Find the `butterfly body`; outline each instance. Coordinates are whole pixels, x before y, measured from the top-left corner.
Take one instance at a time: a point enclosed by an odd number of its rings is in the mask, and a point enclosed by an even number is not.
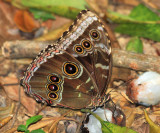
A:
[[[42,51],[30,65],[27,70],[23,79],[22,80],[22,84],[25,89],[26,93],[35,98],[37,101],[46,103],[53,106],[64,107],[75,109],[88,108],[92,108],[103,105],[107,96],[105,94],[111,73],[111,50],[110,41],[107,33],[99,19],[95,14],[87,10],[83,10],[77,17],[73,25],[71,25],[68,31],[64,32],[62,37],[53,45],[49,45],[46,49]]]

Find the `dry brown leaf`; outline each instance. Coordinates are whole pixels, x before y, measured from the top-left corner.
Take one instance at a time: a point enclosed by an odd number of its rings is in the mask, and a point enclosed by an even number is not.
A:
[[[4,89],[7,95],[7,96],[13,100],[18,101],[19,99],[19,85],[9,85],[5,86],[5,84],[17,84],[18,82],[18,80],[16,76],[15,75],[11,75],[7,77],[0,77],[0,82],[1,80],[3,87],[4,85]],[[33,98],[29,97],[24,93],[24,90],[21,86],[21,102],[23,106],[27,109],[30,114],[34,114],[36,109],[36,102]]]
[[[9,122],[13,117],[13,115],[11,115],[5,118],[0,121],[0,128],[1,128]]]
[[[124,106],[123,108],[122,106],[122,109],[126,116],[126,125],[127,127],[131,127],[131,126],[135,120],[135,116],[138,114],[143,114],[143,110],[138,107],[135,108],[135,107],[132,108],[128,106]]]
[[[59,121],[64,120],[73,121],[77,123],[79,123],[79,122],[72,118],[69,118],[62,116],[57,119],[58,120],[53,121],[52,125],[49,130],[48,132],[51,133],[55,130],[56,126],[57,125]]]
[[[51,122],[50,124],[49,124],[42,129],[46,132],[44,133],[50,133],[48,132],[52,124]]]
[[[6,76],[13,68],[11,68],[11,64],[12,64],[10,60],[5,60],[4,57],[0,57],[0,69],[1,67],[0,72],[1,77],[2,76]],[[1,36],[1,35],[0,34],[0,36]]]
[[[154,47],[157,53],[157,55],[159,55],[160,57],[160,43],[159,42],[152,45],[153,47],[153,49]]]
[[[124,69],[126,68],[113,67],[112,70],[112,75],[111,82],[113,82],[113,81],[118,79],[119,80],[127,81],[129,76],[131,75],[131,74],[130,70]]]
[[[121,95],[127,100],[132,103],[135,103],[131,100],[130,100],[126,94],[127,93],[121,92]]]
[[[93,10],[94,11],[101,17],[103,18],[105,16],[107,8],[108,8],[108,0],[86,0],[86,1],[88,4]]]
[[[13,14],[15,11],[15,9],[9,5],[2,1],[0,1],[0,7],[1,11],[5,14],[5,17],[11,25],[14,25],[13,18]],[[4,19],[4,18],[3,17],[3,19]]]
[[[142,0],[143,2],[144,3],[150,7],[156,9],[160,9],[160,4],[159,0]]]
[[[135,116],[134,110],[133,110],[129,108],[127,109],[126,109],[124,113],[125,113],[126,117],[126,127],[129,127],[127,128],[131,127],[132,123],[134,122]]]
[[[64,119],[64,116],[59,117],[58,119],[53,122],[52,123],[48,131],[50,133],[55,131],[53,130],[57,127],[56,126],[60,120]]]
[[[63,116],[59,117],[44,118],[42,118],[42,120],[35,124],[32,125],[27,129],[31,131],[34,130],[39,129],[45,127],[45,132],[49,132],[49,133],[53,131],[54,131],[55,128],[58,122],[62,120],[70,120],[74,121],[78,123],[79,122],[74,119],[70,118],[63,117],[65,116],[64,115],[65,115],[67,114],[64,114]]]
[[[3,42],[7,40],[11,40],[20,39],[20,37],[18,33],[17,34],[15,27],[16,29],[16,26],[13,20],[13,16],[15,12],[17,9],[14,7],[10,5],[2,0],[0,0],[0,29],[1,27],[0,34],[0,47],[2,46]]]
[[[57,129],[55,128],[54,127],[53,133],[57,133]]]
[[[115,104],[116,102],[116,105],[120,106],[121,110],[122,110],[126,117],[126,126],[129,127],[137,127],[134,129],[138,129],[143,123],[143,122],[139,117],[137,122],[141,122],[140,125],[136,126],[135,125],[135,119],[137,115],[140,116],[143,114],[143,109],[142,111],[141,106],[136,107],[132,104],[130,102],[127,98],[127,97],[124,92],[124,91],[123,87],[121,90],[112,90],[110,93],[112,99]],[[140,118],[143,119],[144,121],[144,118]],[[110,90],[111,89],[107,90],[110,91]]]
[[[52,40],[56,40],[62,35],[64,31],[66,31],[71,24],[71,22],[68,23],[59,28],[55,30],[51,31],[48,33],[40,37],[35,39],[37,41],[43,41]]]
[[[7,110],[9,112],[11,112],[11,109],[13,112],[13,108],[15,104],[13,102],[12,104],[6,107],[0,107],[0,116],[2,111],[6,111]]]
[[[50,133],[54,131],[54,129],[59,121],[65,118],[65,116],[72,112],[72,110],[68,110],[67,112],[63,114],[63,115],[53,122],[52,123],[51,127],[50,127],[48,132]]]
[[[34,130],[39,129],[44,127],[47,126],[52,123],[57,119],[59,118],[56,117],[51,119],[46,120],[42,120],[35,124],[32,125],[27,129],[31,131]]]
[[[61,16],[55,15],[53,16],[57,19],[53,20],[50,20],[50,19],[46,21],[45,21],[40,25],[43,27],[47,27],[48,30],[49,28],[49,31],[57,29],[70,22],[72,22],[72,20]]]
[[[97,3],[96,4],[96,0],[86,0],[86,1],[91,8],[98,13],[101,13],[102,12]]]
[[[0,121],[6,117],[7,117],[13,114],[13,111],[15,107],[15,104],[13,102],[12,104],[6,107],[0,107]]]
[[[158,115],[160,115],[160,111],[154,111],[153,114]]]
[[[133,123],[135,119],[135,115],[136,116],[138,111],[137,108],[132,108],[127,105],[125,106],[123,106],[122,109],[126,117],[126,125],[127,127],[131,127],[131,126]],[[143,111],[141,109],[141,115]]]
[[[31,32],[35,30],[38,26],[38,23],[36,23],[31,15],[25,10],[18,10],[15,15],[14,18],[14,20],[19,29],[25,32]]]
[[[115,103],[117,104],[115,105],[119,105],[122,109],[124,105],[125,106],[127,103],[128,105],[128,100],[127,102],[126,98],[125,98],[121,95],[122,94],[117,91],[111,91],[110,94],[112,99],[114,102]],[[109,92],[110,90],[109,88],[107,92]],[[120,100],[119,101],[119,99],[120,99]]]
[[[16,132],[18,127],[15,127],[10,129],[6,131],[4,132],[6,133],[15,133],[15,130]]]
[[[31,32],[37,28],[38,27],[38,23],[36,23],[31,15],[26,11],[25,10],[23,14],[24,20],[24,24],[27,30],[27,32]]]

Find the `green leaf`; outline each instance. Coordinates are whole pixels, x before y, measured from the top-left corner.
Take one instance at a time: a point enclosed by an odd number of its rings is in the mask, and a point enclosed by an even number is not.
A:
[[[136,24],[160,24],[160,21],[158,20],[154,21],[156,20],[144,20],[146,21],[142,20],[137,20],[137,19],[130,16],[123,15],[116,12],[114,12],[110,10],[108,10],[107,18],[116,23],[120,23],[125,24],[123,23],[127,24],[125,23],[129,24],[127,23]]]
[[[27,129],[29,125],[35,123],[41,119],[42,117],[42,115],[37,115],[35,116],[34,116],[30,118],[26,121],[26,127]]]
[[[32,130],[31,133],[45,133],[42,129],[38,129],[36,130]]]
[[[114,30],[117,32],[130,35],[133,36],[143,37],[151,39],[156,41],[160,41],[160,24],[157,23],[153,24],[149,24],[135,23],[137,24],[133,23],[123,23],[125,24],[121,24]],[[156,14],[146,7],[143,5],[141,4],[139,5],[133,9],[130,15],[129,16],[129,17],[138,21],[145,21],[143,22],[148,21],[157,22],[157,21],[159,22],[160,21],[160,17]]]
[[[143,46],[142,42],[139,37],[135,37],[131,38],[131,39],[128,43],[126,47],[126,50],[129,51],[137,53],[143,53]]]
[[[73,19],[75,19],[76,16],[79,12],[87,7],[87,4],[85,0],[78,0],[80,1],[74,0],[21,0],[22,7],[23,6],[25,7],[39,9],[45,11],[57,14],[58,15],[67,17]]]
[[[42,19],[40,20],[45,21],[49,19],[55,19],[55,18],[52,13],[51,13],[37,9],[31,8],[29,9],[31,13],[32,12],[34,16],[35,19]]]
[[[27,130],[27,129],[25,125],[19,125],[17,129],[17,131],[23,131],[23,132]]]
[[[29,130],[26,130],[25,133],[29,133]]]
[[[53,6],[51,5],[56,6],[62,6],[73,7],[79,9],[84,9],[87,3],[86,4],[85,0],[79,0],[81,1],[73,0],[22,0],[23,5],[30,7],[33,6],[31,7],[36,7],[40,6],[38,7],[47,6]]]
[[[107,17],[112,21],[116,23],[137,23],[137,20],[134,19],[129,16],[123,15],[116,12],[114,12],[110,10],[108,10],[108,12]]]
[[[102,123],[101,121],[102,129],[102,133],[108,133],[106,132],[111,133],[137,133],[137,132],[133,130],[126,127],[122,127],[114,124],[112,123],[106,122],[108,121],[103,121]],[[112,130],[110,131],[112,132],[108,132],[108,129]]]

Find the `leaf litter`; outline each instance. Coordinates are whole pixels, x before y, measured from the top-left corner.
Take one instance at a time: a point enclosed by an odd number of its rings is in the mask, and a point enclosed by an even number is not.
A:
[[[127,121],[126,122],[126,126],[140,132],[141,132],[148,129],[145,127],[149,125],[144,124],[146,121],[144,117],[143,110],[146,107],[141,106],[137,106],[137,107],[132,103],[121,95],[120,91],[125,92],[125,86],[120,89],[116,91],[112,92],[113,91],[110,92],[114,102],[122,109],[126,116]],[[58,115],[57,112],[61,112],[59,113],[61,114],[65,113],[58,108],[55,110],[48,107],[47,107],[42,111],[46,110],[46,112],[40,112],[41,115],[46,115],[47,118],[47,110],[51,112],[53,110],[53,114],[49,114],[49,116],[53,116],[56,118],[48,118],[48,120],[43,119],[36,124],[35,127],[41,128],[37,126],[39,125],[41,121],[43,126],[45,123],[48,127],[48,129],[46,128],[46,131],[51,130],[55,131],[57,129],[53,128],[60,124],[56,124],[61,120],[63,125],[66,121],[77,118],[78,121],[82,115],[83,114],[79,114],[76,112],[70,115],[68,119],[67,117],[65,121],[64,118],[59,118],[56,123],[53,124],[54,119],[57,119],[56,115]],[[29,105],[27,108],[30,110],[32,109],[32,111],[30,111],[30,113],[23,108],[23,106],[20,107],[19,115],[18,117],[18,121],[16,125],[24,124],[24,123],[28,118],[34,114],[33,112],[37,112],[42,108],[40,104],[34,103],[34,104],[26,99],[26,97],[23,97],[26,102],[28,102],[28,104],[24,102],[24,106],[25,105]],[[18,100],[18,91],[17,86],[12,85],[9,87],[4,87],[7,88],[5,89],[10,88],[11,92],[7,91],[6,92],[10,98],[15,99],[13,100]],[[153,108],[146,108],[147,112],[149,113],[151,118],[155,118],[160,115],[159,108],[160,107],[154,107],[157,109],[153,110],[151,109]],[[139,28],[139,32],[132,32],[133,36],[139,35],[137,36],[144,37],[142,36],[158,41],[156,37],[158,36],[151,35],[145,36],[142,33]],[[14,82],[10,82],[12,81],[16,81],[14,83],[18,83],[18,80],[14,73],[13,75],[15,76],[11,76],[5,81],[5,85],[6,83],[9,84]],[[146,47],[145,42],[148,42],[148,40],[143,38],[141,38],[144,48],[145,49],[143,49],[145,53],[150,54],[150,49],[149,51]],[[126,38],[130,38],[129,36],[117,34],[118,38],[120,44],[124,42],[120,41]],[[73,16],[67,15],[63,13],[63,10],[61,14],[58,15],[65,15],[70,18],[74,19],[76,15],[73,12]],[[127,42],[122,45],[123,49],[125,49]],[[1,131],[3,131],[8,128],[4,126]],[[122,10],[122,9],[126,10],[125,7],[127,5],[121,5],[125,8],[120,9]],[[9,128],[11,124],[10,122],[7,124]],[[57,36],[52,40],[56,40],[57,37],[58,39],[58,34]],[[78,10],[74,10],[74,12],[79,12],[79,8]],[[8,38],[10,38],[18,39],[12,36]],[[55,35],[55,32],[52,32],[53,36]],[[33,106],[34,108],[33,109],[30,105],[34,105]],[[145,8],[146,7],[140,6],[141,8]],[[131,10],[129,6],[127,13],[130,9]],[[153,45],[156,42],[152,41]],[[64,30],[65,29],[61,28],[58,29]],[[149,44],[147,44],[151,47],[153,46]],[[145,47],[148,51],[146,53]],[[47,124],[46,124],[46,120],[49,123]],[[82,5],[80,8],[84,8]],[[54,13],[57,13],[56,9]],[[129,34],[126,31],[125,34]],[[158,119],[154,119],[155,122]],[[130,29],[128,32],[131,33]],[[9,39],[7,38],[2,41]],[[135,25],[134,23],[131,25]],[[18,37],[22,39],[24,38]],[[58,26],[58,22],[57,25],[55,26]],[[64,126],[60,126],[63,127],[64,129]],[[46,8],[43,9],[46,10]],[[44,24],[48,22],[43,23]],[[45,37],[44,40],[46,40]],[[158,53],[155,54],[158,55]],[[30,3],[25,3],[28,4]],[[48,33],[48,28],[47,31]],[[53,37],[48,37],[51,38]],[[50,40],[52,39],[47,39]],[[155,55],[154,51],[153,52]],[[18,66],[17,69],[19,68]],[[3,80],[5,79],[4,77]]]

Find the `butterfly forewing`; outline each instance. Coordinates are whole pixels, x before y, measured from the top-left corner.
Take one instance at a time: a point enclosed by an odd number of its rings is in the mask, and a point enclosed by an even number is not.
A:
[[[73,56],[80,61],[83,65],[93,77],[98,87],[100,96],[103,96],[108,84],[110,78],[111,68],[111,50],[110,41],[107,33],[99,19],[96,15],[89,11],[84,14],[78,15],[82,17],[77,22],[75,26],[74,24],[68,33],[69,34],[65,34],[59,43],[60,43],[63,49],[64,49]]]

